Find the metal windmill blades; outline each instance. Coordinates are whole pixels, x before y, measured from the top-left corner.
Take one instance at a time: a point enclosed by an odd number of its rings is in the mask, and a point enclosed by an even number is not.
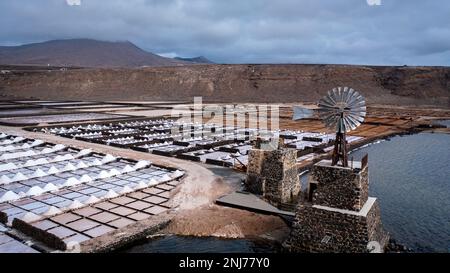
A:
[[[366,106],[364,97],[360,93],[349,87],[338,87],[328,91],[327,96],[325,96],[319,100],[317,112],[319,117],[325,125],[325,126],[336,131],[335,143],[332,158],[332,165],[336,165],[341,161],[344,167],[348,167],[348,160],[346,138],[346,133],[356,129],[364,121],[366,114]],[[307,118],[313,116],[313,111],[302,107],[295,106],[293,120],[297,120]]]
[[[345,132],[348,132],[357,128],[364,120],[366,112],[365,100],[358,92],[351,88],[345,87],[337,87],[328,92],[328,95],[322,98],[319,102],[319,116],[328,128],[336,128],[341,118]]]
[[[327,92],[327,95],[320,99],[318,103],[318,110],[313,110],[298,106],[293,106],[294,111],[293,120],[298,120],[313,117],[316,111],[318,116],[328,128],[336,129],[338,123],[342,122],[346,132],[356,129],[364,121],[366,114],[366,106],[364,97],[357,91],[352,88],[346,87],[337,87]],[[339,121],[342,117],[343,121]]]

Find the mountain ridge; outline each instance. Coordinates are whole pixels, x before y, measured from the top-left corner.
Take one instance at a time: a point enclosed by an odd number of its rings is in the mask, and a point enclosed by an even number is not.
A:
[[[0,65],[19,65],[42,66],[84,67],[89,68],[134,68],[150,66],[177,66],[195,63],[187,61],[168,58],[146,51],[129,41],[117,41],[113,42],[82,38],[80,39],[70,39],[52,40],[43,42],[26,44],[18,46],[0,46]]]

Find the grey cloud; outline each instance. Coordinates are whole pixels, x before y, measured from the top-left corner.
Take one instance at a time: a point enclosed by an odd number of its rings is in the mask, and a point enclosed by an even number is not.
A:
[[[365,0],[206,0],[82,0],[81,6],[68,6],[65,0],[9,0],[0,2],[0,44],[7,45],[44,41],[50,39],[77,38],[91,38],[105,40],[129,40],[146,50],[157,53],[174,53],[181,56],[192,56],[203,55],[217,62],[232,63],[335,63],[393,65],[450,65],[450,2],[446,0],[382,0],[382,6],[369,6]]]

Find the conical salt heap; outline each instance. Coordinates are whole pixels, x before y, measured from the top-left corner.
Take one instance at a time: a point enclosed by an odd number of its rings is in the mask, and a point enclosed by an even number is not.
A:
[[[111,155],[112,154],[108,154],[101,160],[103,164],[108,163],[116,160],[117,158]]]
[[[91,164],[91,165],[96,166],[103,165],[103,164],[100,160],[96,158],[97,159],[94,159],[92,163]]]
[[[121,172],[117,170],[114,168],[110,170],[109,174],[112,178],[112,176],[116,176],[121,174]]]
[[[47,173],[50,174],[55,174],[60,172],[55,166],[51,166]]]
[[[132,190],[129,186],[124,186],[120,192],[120,194],[124,194],[133,192],[133,188]]]
[[[40,195],[45,192],[44,191],[44,190],[38,186],[35,186],[31,188],[27,191],[26,195],[29,196],[35,196]]]
[[[65,160],[70,160],[74,159],[74,156],[71,154],[65,154],[65,155],[61,157]]]
[[[97,179],[104,179],[110,177],[109,171],[108,173],[106,170],[103,170],[98,174]]]
[[[82,183],[78,180],[78,179],[74,177],[70,177],[70,179],[69,177],[63,185],[63,186],[67,187],[74,186]]]
[[[35,147],[33,146],[38,146],[44,143],[44,141],[40,140],[36,139],[38,140],[34,140],[31,145],[31,146]]]
[[[178,178],[184,175],[184,172],[179,171],[181,170],[177,170],[171,174],[171,177],[174,178]]]
[[[100,201],[100,199],[93,195],[91,195],[85,202],[85,204],[92,204],[96,203]]]
[[[151,178],[148,184],[149,186],[153,186],[159,184],[159,182],[153,178]]]
[[[127,164],[122,170],[122,173],[126,173],[133,172],[134,170],[131,166]]]
[[[75,166],[79,169],[83,168],[87,168],[89,166],[87,165],[82,161],[81,161]]]
[[[44,213],[41,215],[48,216],[52,216],[62,213],[62,212],[59,208],[52,206],[50,206],[48,210]]]
[[[4,175],[3,174],[0,178],[0,184],[8,184],[12,182],[12,181],[8,176]]]
[[[66,171],[73,171],[77,169],[74,165],[69,162],[69,163],[66,164],[63,170]]]
[[[117,197],[119,195],[113,190],[109,190],[106,195],[102,197],[105,199],[108,199]]]
[[[8,164],[4,164],[0,165],[0,171],[5,171],[15,169],[17,168],[16,164],[12,163],[6,163]]]
[[[53,151],[58,151],[62,150],[66,148],[66,146],[61,144],[58,144],[53,147]]]
[[[53,162],[57,162],[65,160],[63,156],[59,155],[57,155],[57,157],[56,155],[52,161]]]
[[[166,182],[172,180],[172,178],[170,177],[166,174],[162,176],[159,180],[159,181],[164,182]]]
[[[134,187],[136,190],[147,188],[148,186],[145,182],[141,181]]]
[[[39,168],[34,172],[33,176],[34,175],[36,177],[42,177],[47,175],[44,171]]]
[[[85,205],[78,200],[74,200],[68,207],[68,209],[76,209],[80,208],[84,206]]]
[[[46,192],[50,192],[59,190],[57,189],[59,188],[52,183],[49,183],[42,189]]]
[[[41,154],[46,154],[54,152],[55,151],[51,148],[47,148],[49,147],[45,148],[41,151]]]
[[[146,167],[152,164],[151,163],[151,162],[144,160],[137,162],[134,167],[135,170],[141,169]]]
[[[83,174],[79,181],[83,183],[87,183],[93,181],[93,180],[90,176],[85,174],[84,176]]]
[[[26,149],[27,149],[31,147],[30,144],[26,143],[24,143],[21,147],[21,148]]]
[[[23,175],[22,173],[18,172],[13,178],[12,180],[15,181],[20,181],[28,179],[27,176]]]
[[[27,212],[22,218],[21,220],[27,223],[29,223],[37,221],[41,219],[42,217],[31,212]]]
[[[9,192],[4,193],[2,197],[0,199],[0,203],[14,201],[20,199],[20,197],[19,195],[12,191],[7,191]]]
[[[77,155],[77,157],[80,157],[88,155],[92,153],[92,150],[88,149],[84,149],[80,151]]]

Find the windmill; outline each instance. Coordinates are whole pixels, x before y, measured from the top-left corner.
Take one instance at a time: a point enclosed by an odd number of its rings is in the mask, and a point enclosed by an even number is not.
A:
[[[338,87],[330,90],[326,96],[319,100],[318,109],[316,110],[307,109],[299,106],[294,106],[294,113],[293,120],[298,120],[313,117],[317,111],[318,116],[327,127],[336,131],[336,134],[334,148],[332,156],[332,166],[336,165],[341,161],[343,167],[348,167],[348,155],[346,139],[346,133],[356,129],[363,122],[366,115],[366,106],[364,97],[358,92],[351,88],[345,87]]]

